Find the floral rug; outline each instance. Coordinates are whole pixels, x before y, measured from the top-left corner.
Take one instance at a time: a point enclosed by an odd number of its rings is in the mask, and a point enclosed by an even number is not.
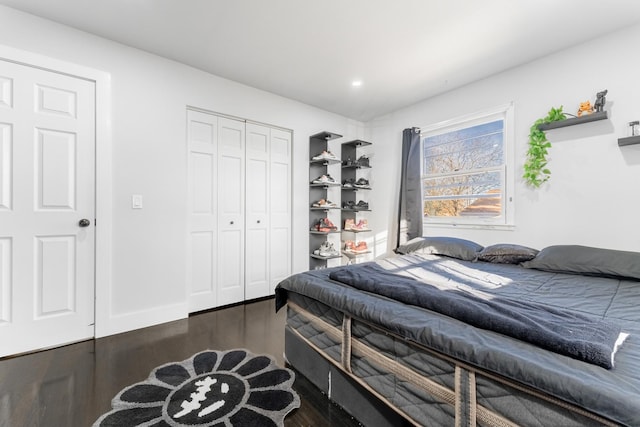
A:
[[[112,401],[112,410],[102,416],[94,423],[93,427],[112,427],[145,426],[164,427],[201,426],[224,427],[255,426],[284,426],[284,419],[287,414],[300,406],[300,399],[292,387],[296,375],[291,370],[278,367],[273,359],[266,355],[254,355],[245,349],[225,351],[203,351],[181,362],[169,363],[154,369],[146,380],[128,387],[119,392]]]

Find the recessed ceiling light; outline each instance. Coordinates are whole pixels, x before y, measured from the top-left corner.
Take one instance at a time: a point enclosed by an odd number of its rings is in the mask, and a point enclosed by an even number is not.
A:
[[[362,81],[358,80],[353,80],[355,81],[351,81],[353,82],[351,83],[353,87],[360,87],[362,85]]]

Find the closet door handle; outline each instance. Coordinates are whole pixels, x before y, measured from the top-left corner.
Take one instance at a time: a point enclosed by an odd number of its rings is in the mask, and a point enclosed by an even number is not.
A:
[[[234,221],[230,221],[230,225],[233,225],[234,223]]]
[[[259,220],[257,220],[257,223],[259,224],[262,222]]]

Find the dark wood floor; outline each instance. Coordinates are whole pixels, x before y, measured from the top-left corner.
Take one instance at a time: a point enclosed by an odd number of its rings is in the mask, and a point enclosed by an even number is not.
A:
[[[22,356],[0,360],[0,427],[74,427],[89,426],[102,414],[110,410],[111,399],[124,387],[146,379],[153,368],[169,362],[181,361],[200,351],[207,349],[222,350],[245,348],[254,353],[272,355],[283,367],[285,309],[275,314],[273,299],[268,299],[195,315],[183,320]],[[301,407],[286,417],[285,426],[358,426],[359,424],[331,402],[316,388],[298,374],[294,386],[301,399]]]

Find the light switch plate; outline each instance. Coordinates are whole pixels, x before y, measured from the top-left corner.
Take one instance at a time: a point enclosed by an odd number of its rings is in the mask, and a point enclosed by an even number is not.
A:
[[[142,209],[143,205],[143,200],[142,195],[139,195],[136,194],[132,195],[132,209]]]

